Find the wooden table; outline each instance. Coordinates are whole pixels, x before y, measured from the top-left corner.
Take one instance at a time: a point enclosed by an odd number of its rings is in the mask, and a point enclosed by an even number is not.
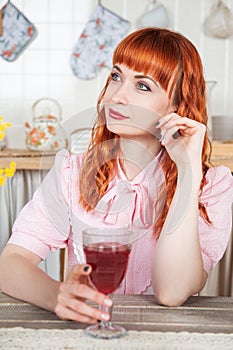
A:
[[[191,297],[183,306],[177,307],[164,307],[157,304],[153,296],[145,295],[113,295],[114,306],[112,320],[118,324],[123,325],[127,330],[173,332],[180,332],[182,331],[203,333],[207,332],[212,333],[233,333],[233,298],[227,297]],[[42,328],[49,329],[83,329],[86,325],[69,321],[59,320],[53,313],[19,300],[9,297],[0,291],[0,327],[20,327],[38,329]]]

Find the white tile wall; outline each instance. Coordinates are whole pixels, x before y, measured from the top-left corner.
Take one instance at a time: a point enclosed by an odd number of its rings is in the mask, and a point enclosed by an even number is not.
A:
[[[11,0],[35,24],[38,30],[38,37],[15,62],[9,63],[0,58],[0,115],[2,115],[15,126],[15,136],[26,120],[30,120],[32,116],[31,106],[36,99],[46,96],[58,99],[63,109],[63,120],[75,114],[94,106],[99,92],[108,74],[108,69],[103,69],[95,79],[84,81],[75,77],[70,69],[69,62],[71,51],[78,39],[84,27],[98,3],[98,0]],[[172,28],[181,32],[189,38],[197,47],[202,57],[205,71],[206,80],[217,80],[217,84],[212,93],[212,113],[216,115],[226,114],[233,115],[233,36],[229,39],[215,39],[207,37],[203,34],[202,25],[204,19],[209,13],[214,0],[160,0],[167,10]],[[134,30],[136,20],[145,10],[150,0],[102,0],[102,4],[113,11],[129,20],[131,24],[130,31]],[[227,4],[233,12],[233,0],[225,0]],[[17,145],[25,146],[23,136],[21,141],[17,140]],[[14,129],[8,136],[14,139]],[[12,139],[8,142],[12,145]]]

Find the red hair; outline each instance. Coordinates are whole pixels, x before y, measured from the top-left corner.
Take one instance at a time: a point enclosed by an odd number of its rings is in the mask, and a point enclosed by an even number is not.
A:
[[[121,41],[115,50],[113,57],[113,64],[123,64],[131,69],[153,77],[168,94],[176,108],[176,113],[207,125],[206,94],[206,90],[202,64],[198,52],[192,43],[182,35],[176,32],[165,29],[153,28],[145,28],[136,31],[130,34]],[[97,107],[98,114],[96,122],[93,128],[91,143],[87,152],[84,156],[80,180],[80,202],[84,208],[88,211],[93,209],[104,194],[107,188],[109,183],[115,174],[116,160],[119,155],[120,150],[119,145],[119,136],[109,131],[106,126],[104,113],[101,103],[110,81],[109,77],[104,88],[99,97]],[[163,209],[154,226],[154,235],[158,237],[165,221],[176,188],[177,176],[177,169],[175,164],[165,150],[161,160],[161,164],[165,177],[165,184],[167,196]],[[202,166],[203,178],[200,189],[203,188],[205,175],[210,165],[209,160],[210,159],[211,147],[206,133],[204,139],[202,154]],[[210,223],[205,207],[199,204],[199,210],[206,221]],[[162,187],[160,193],[165,192]]]

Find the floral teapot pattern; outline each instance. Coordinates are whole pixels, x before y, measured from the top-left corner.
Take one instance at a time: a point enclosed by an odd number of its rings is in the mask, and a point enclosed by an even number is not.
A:
[[[41,98],[34,103],[32,107],[33,114],[33,118],[32,127],[27,121],[25,124],[26,138],[25,140],[27,148],[34,151],[56,151],[66,147],[67,143],[65,132],[61,125],[61,114],[62,112],[60,104],[55,100],[51,98]]]

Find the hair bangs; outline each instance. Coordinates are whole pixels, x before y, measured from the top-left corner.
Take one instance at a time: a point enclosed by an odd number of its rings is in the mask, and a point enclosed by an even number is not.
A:
[[[163,89],[167,91],[169,83],[177,72],[180,65],[180,53],[175,41],[168,36],[159,34],[159,31],[156,36],[153,27],[150,33],[147,27],[147,30],[142,29],[142,30],[132,33],[125,38],[117,47],[114,52],[113,59],[113,64],[125,64],[128,68],[144,74],[149,75],[159,83]]]

